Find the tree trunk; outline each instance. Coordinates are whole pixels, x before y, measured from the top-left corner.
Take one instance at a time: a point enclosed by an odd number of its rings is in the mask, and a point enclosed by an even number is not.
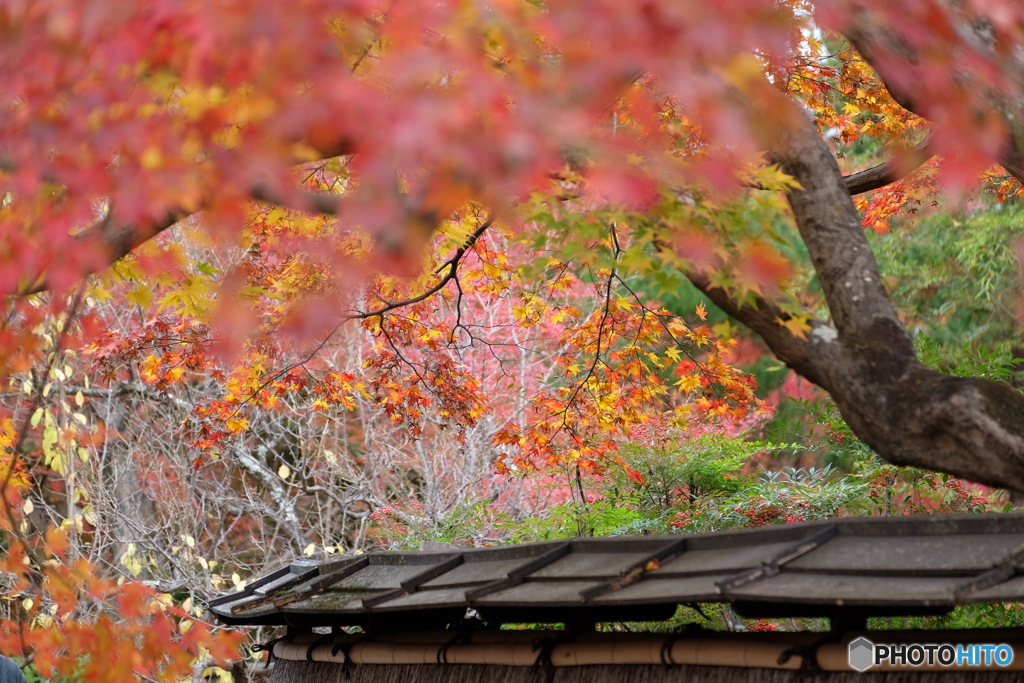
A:
[[[945,472],[990,485],[1024,491],[1024,395],[1004,383],[950,376],[928,369],[917,360],[910,335],[905,330],[886,291],[846,183],[829,148],[809,122],[780,136],[772,158],[801,185],[787,195],[794,217],[824,291],[833,322],[814,321],[806,340],[795,336],[779,323],[789,316],[766,299],[742,307],[699,275],[690,279],[724,310],[759,334],[778,357],[798,373],[828,391],[854,432],[884,458],[897,465],[911,465]]]

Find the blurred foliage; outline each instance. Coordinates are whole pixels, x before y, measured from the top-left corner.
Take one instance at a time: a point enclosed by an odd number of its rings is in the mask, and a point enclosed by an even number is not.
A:
[[[912,331],[917,333],[923,363],[942,371],[969,376],[985,376],[984,369],[1005,368],[1021,351],[1020,321],[1021,265],[1016,249],[1024,235],[1024,208],[1016,201],[963,213],[959,216],[943,213],[928,215],[886,234],[869,236],[885,282],[898,309]],[[1001,371],[995,378],[1008,379]]]
[[[940,630],[986,628],[1017,628],[1024,627],[1024,606],[1020,603],[1009,603],[1005,604],[973,604],[957,607],[947,614],[938,616],[894,618],[872,618],[868,620],[868,629],[907,629]]]

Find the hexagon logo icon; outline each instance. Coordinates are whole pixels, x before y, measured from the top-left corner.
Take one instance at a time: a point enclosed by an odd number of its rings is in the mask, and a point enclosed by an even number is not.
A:
[[[849,665],[859,672],[863,672],[872,666],[874,662],[874,643],[863,637],[859,637],[849,643]]]

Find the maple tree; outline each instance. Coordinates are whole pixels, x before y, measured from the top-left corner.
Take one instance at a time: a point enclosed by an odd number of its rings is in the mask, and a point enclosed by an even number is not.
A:
[[[1020,440],[1002,406],[1018,399],[1013,391],[921,372],[859,229],[862,220],[848,196],[887,185],[915,162],[909,156],[842,178],[832,153],[793,100],[813,108],[818,128],[845,142],[865,137],[942,156],[941,182],[959,188],[997,161],[1011,177],[1018,173],[1015,48],[1021,27],[1015,9],[921,1],[908,13],[872,3],[727,2],[710,9],[679,5],[558,7],[506,1],[476,8],[454,3],[382,10],[372,2],[323,0],[288,10],[262,3],[225,7],[183,4],[107,11],[70,5],[5,11],[13,40],[4,55],[16,77],[8,88],[12,113],[1,134],[12,198],[5,207],[6,291],[63,290],[201,208],[213,238],[233,240],[251,199],[338,217],[326,225],[356,227],[373,239],[361,269],[418,272],[426,239],[469,200],[517,224],[515,200],[550,187],[552,173],[561,179],[560,193],[580,195],[564,212],[591,210],[604,199],[640,212],[650,229],[637,231],[662,257],[674,251],[687,276],[724,308],[761,335],[780,358],[832,394],[860,436],[891,460],[938,468],[999,485],[1019,487]],[[770,243],[706,214],[737,181],[783,190],[824,289],[832,324],[774,302],[773,287],[787,275]],[[312,287],[320,302],[290,314],[312,320],[303,333],[333,320],[326,310],[347,306],[338,292],[352,288],[351,269],[321,268]],[[295,231],[312,243],[300,248],[323,263],[359,252],[332,226]],[[864,207],[873,227],[914,194],[906,185]],[[324,158],[319,178],[294,183],[294,163]],[[849,38],[830,55],[819,26]],[[562,221],[578,246],[594,235]],[[447,288],[460,264],[455,256],[436,288]],[[190,277],[178,295],[187,300],[202,280]],[[777,167],[750,168],[762,150]],[[791,180],[758,177],[780,168]],[[253,49],[223,50],[244,42]]]
[[[673,311],[658,301],[686,280],[761,338],[779,359],[830,394],[853,431],[886,459],[1024,491],[1024,398],[1006,383],[941,374],[918,363],[910,336],[887,292],[863,230],[888,231],[893,218],[939,197],[983,191],[1012,202],[1024,175],[1019,45],[1024,41],[1024,13],[1011,3],[759,0],[542,3],[514,0],[377,3],[370,0],[108,3],[54,1],[0,5],[7,116],[0,122],[0,289],[9,299],[0,337],[0,374],[7,383],[4,493],[12,589],[34,627],[11,638],[40,653],[55,632],[96,624],[112,585],[89,586],[88,562],[118,565],[131,577],[154,572],[132,546],[132,535],[194,514],[216,499],[251,502],[228,482],[206,492],[203,505],[89,529],[101,508],[141,504],[121,487],[103,488],[109,443],[128,453],[149,427],[188,448],[152,448],[145,468],[119,465],[121,476],[163,493],[241,471],[269,491],[265,509],[294,550],[314,542],[297,518],[301,496],[333,501],[342,520],[363,519],[351,506],[404,483],[345,463],[347,439],[373,438],[409,458],[409,440],[453,441],[480,496],[505,495],[484,464],[497,461],[500,473],[555,468],[576,481],[616,463],[637,483],[643,479],[618,454],[623,437],[655,415],[680,423],[737,421],[763,409],[752,380],[732,363],[729,334],[704,325],[705,310]],[[149,588],[126,607],[141,635],[150,623],[178,629],[182,648],[203,662],[208,648],[223,660],[229,647],[178,605],[163,605]],[[177,527],[167,537],[186,573],[200,563],[229,532],[200,537]],[[438,501],[467,487],[420,453]],[[174,677],[186,661],[147,666],[125,658],[138,675]],[[798,250],[805,249],[823,297],[802,290]],[[77,652],[53,647],[38,665],[74,668]],[[52,523],[79,538],[68,549],[44,530]],[[311,444],[318,458],[304,459],[287,449]],[[340,496],[334,486],[345,477],[361,482]],[[329,545],[329,520],[316,538]]]

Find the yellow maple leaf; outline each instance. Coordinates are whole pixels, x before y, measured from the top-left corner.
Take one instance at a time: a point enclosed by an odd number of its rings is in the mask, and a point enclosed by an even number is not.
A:
[[[691,391],[700,387],[701,385],[700,377],[693,375],[687,375],[680,378],[674,385],[677,386],[683,391]]]
[[[775,322],[785,327],[793,335],[803,340],[807,339],[806,333],[812,329],[808,321],[809,316],[791,316],[786,321],[776,316]]]

